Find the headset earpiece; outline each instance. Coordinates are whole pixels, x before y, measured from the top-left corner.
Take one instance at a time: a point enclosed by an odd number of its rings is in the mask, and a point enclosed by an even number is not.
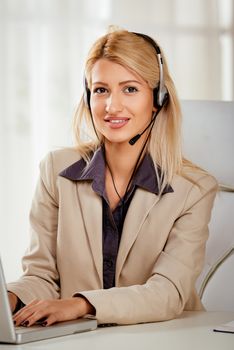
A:
[[[85,82],[83,83],[84,85],[83,99],[86,106],[89,110],[91,115],[91,120],[93,127],[95,133],[98,140],[100,141],[100,139],[97,131],[95,126],[91,111],[90,101],[91,93],[90,88],[89,90],[88,85],[85,75],[83,81]]]
[[[153,89],[153,104],[155,108],[159,108],[160,106],[158,102],[159,102],[158,99],[158,94],[159,88],[157,87]]]
[[[91,110],[90,104],[90,100],[91,94],[89,87],[88,89],[88,85],[85,75],[84,78],[84,92],[83,94],[84,102],[88,109]]]
[[[159,108],[161,108],[164,104],[165,106],[166,101],[168,100],[169,96],[167,89],[159,91],[159,86],[155,88],[154,87],[153,94],[153,99],[154,107]]]

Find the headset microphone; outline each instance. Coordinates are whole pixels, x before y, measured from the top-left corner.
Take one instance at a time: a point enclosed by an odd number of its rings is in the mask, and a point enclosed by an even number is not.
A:
[[[157,108],[159,109],[155,112],[153,117],[150,122],[145,129],[141,133],[136,135],[132,138],[129,140],[129,144],[132,145],[134,145],[139,139],[146,131],[155,121],[157,116],[161,109],[162,108]]]
[[[131,139],[130,139],[129,143],[130,145],[134,145],[138,140],[141,136],[141,134],[138,134],[135,136]]]

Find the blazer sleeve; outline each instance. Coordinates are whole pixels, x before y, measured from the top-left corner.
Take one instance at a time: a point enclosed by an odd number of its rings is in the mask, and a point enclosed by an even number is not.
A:
[[[58,207],[55,190],[55,181],[53,178],[53,163],[51,153],[40,163],[40,174],[32,204],[30,214],[30,234],[31,236],[30,245],[22,261],[24,275],[17,281],[7,285],[7,289],[15,294],[26,304],[35,298],[44,299],[59,298],[59,278],[56,266],[56,247],[57,231]]]
[[[217,183],[215,179],[209,175],[205,175],[199,182],[198,185],[192,185],[185,201],[184,207],[180,215],[175,221],[163,250],[160,254],[152,270],[152,274],[145,284],[122,287],[116,287],[105,290],[86,291],[81,293],[96,308],[96,316],[99,323],[135,324],[136,323],[161,321],[174,318],[180,314],[185,308],[186,303],[191,299],[198,297],[195,291],[195,281],[202,269],[205,255],[205,246],[208,235],[208,224],[210,219],[213,203],[217,189]],[[201,310],[201,305],[199,300],[197,308],[199,304]],[[197,309],[193,304],[192,309]]]

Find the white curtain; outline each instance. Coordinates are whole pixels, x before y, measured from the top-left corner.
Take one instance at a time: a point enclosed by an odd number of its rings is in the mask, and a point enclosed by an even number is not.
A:
[[[28,214],[38,172],[39,161],[50,149],[71,145],[71,118],[82,91],[83,69],[84,61],[89,47],[96,38],[105,33],[109,24],[114,24],[129,30],[146,33],[154,37],[165,51],[171,72],[177,86],[179,96],[183,99],[204,99],[233,100],[233,35],[234,31],[233,18],[234,9],[232,0],[110,0],[0,0],[0,160],[1,164],[0,179],[0,251],[8,280],[14,279],[21,273],[20,260],[28,243]]]

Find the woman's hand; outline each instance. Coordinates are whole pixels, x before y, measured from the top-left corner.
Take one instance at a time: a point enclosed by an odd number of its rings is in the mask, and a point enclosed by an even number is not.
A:
[[[8,292],[8,296],[11,309],[11,310],[13,313],[15,309],[18,301],[18,297],[13,293],[12,292]]]
[[[36,323],[36,322],[40,322],[42,326],[48,326],[56,322],[72,320],[79,318],[87,314],[94,314],[95,311],[93,307],[88,301],[87,299],[80,297],[74,297],[69,299],[49,300],[35,300],[20,310],[14,315],[13,319],[16,326],[22,325],[28,327]]]

